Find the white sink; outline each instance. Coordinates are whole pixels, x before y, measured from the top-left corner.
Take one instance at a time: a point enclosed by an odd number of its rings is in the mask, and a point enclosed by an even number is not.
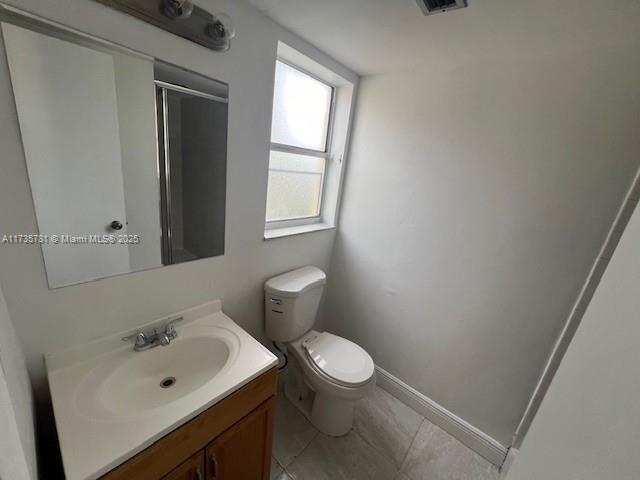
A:
[[[271,368],[277,364],[276,357],[223,313],[219,300],[175,314],[185,318],[176,328],[178,335],[168,346],[161,346],[135,353],[132,343],[124,344],[121,337],[135,332],[127,331],[60,353],[46,356],[47,371],[65,472],[67,480],[96,479]],[[141,327],[145,332],[151,327],[162,326],[163,321]]]
[[[234,364],[238,355],[240,340],[232,330],[218,326],[190,325],[183,329],[177,338],[167,345],[136,353],[130,345],[125,351],[119,349],[102,357],[100,363],[87,373],[78,386],[74,396],[74,404],[79,413],[91,419],[100,420],[130,420],[136,417],[158,414],[156,409],[166,406],[205,386]]]

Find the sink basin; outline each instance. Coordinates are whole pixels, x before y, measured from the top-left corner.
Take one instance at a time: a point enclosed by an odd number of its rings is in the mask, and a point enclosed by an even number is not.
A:
[[[198,390],[222,374],[233,364],[239,350],[239,340],[236,334],[230,330],[220,326],[195,326],[187,329],[167,346],[160,346],[141,352],[134,352],[131,346],[108,355],[99,365],[88,372],[77,388],[74,404],[80,414],[96,420],[129,420],[136,417],[157,414],[157,409],[168,405]]]
[[[157,347],[151,350],[130,357],[115,368],[113,372],[105,378],[99,388],[99,394],[106,408],[116,414],[130,413],[135,414],[167,404],[199,388],[210,380],[224,368],[230,356],[230,349],[226,343],[218,338],[210,336],[202,338],[191,338],[162,347]]]
[[[139,352],[134,351],[133,344],[122,342],[122,337],[136,333],[128,330],[97,339],[90,343],[78,345],[67,351],[46,355],[46,362],[49,384],[64,467],[67,480],[96,480],[118,465],[131,458],[167,434],[277,365],[277,358],[221,311],[221,301],[215,300],[151,322],[140,329],[147,331],[165,326],[168,318],[182,316],[184,320],[176,325],[177,337],[170,344]]]

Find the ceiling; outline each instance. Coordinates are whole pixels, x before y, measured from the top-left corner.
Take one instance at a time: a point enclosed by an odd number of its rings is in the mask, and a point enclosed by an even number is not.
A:
[[[469,8],[424,17],[413,0],[250,0],[251,4],[260,9],[277,22],[305,39],[361,75],[381,73],[427,63],[440,68],[450,68],[467,62],[490,58],[502,59],[515,57],[524,58],[528,55],[542,55],[556,51],[568,51],[640,41],[640,0],[469,0]]]

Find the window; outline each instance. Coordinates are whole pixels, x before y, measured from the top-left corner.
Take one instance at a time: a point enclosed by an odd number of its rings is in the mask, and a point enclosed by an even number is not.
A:
[[[334,88],[304,72],[278,60],[276,66],[267,200],[266,217],[267,225],[290,221],[309,223],[319,222],[320,218],[326,166],[328,155]]]

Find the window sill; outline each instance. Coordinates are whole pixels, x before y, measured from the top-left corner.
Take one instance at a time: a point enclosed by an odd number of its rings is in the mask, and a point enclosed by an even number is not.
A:
[[[312,224],[289,227],[267,230],[264,233],[264,240],[269,240],[284,237],[298,235],[313,232],[335,229],[337,227],[324,223],[316,223]]]

